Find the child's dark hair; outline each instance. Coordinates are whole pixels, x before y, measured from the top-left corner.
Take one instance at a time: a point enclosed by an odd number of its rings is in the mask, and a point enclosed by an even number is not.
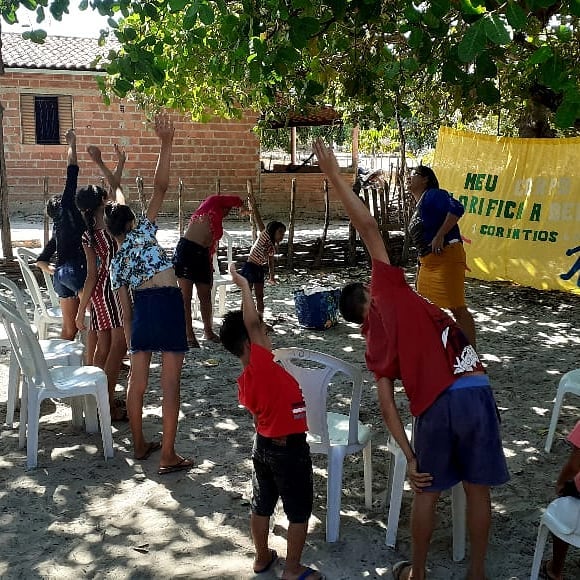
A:
[[[350,322],[361,324],[364,322],[364,307],[368,300],[365,287],[361,282],[354,282],[346,285],[342,290],[339,301],[339,309],[344,319]]]
[[[249,336],[243,318],[243,313],[240,309],[235,311],[231,311],[225,314],[219,334],[220,340],[226,350],[238,357],[241,357],[244,351],[244,344],[249,341]]]
[[[412,169],[414,172],[423,177],[427,177],[427,188],[430,189],[434,188],[439,189],[439,183],[437,178],[433,169],[424,165],[420,165]]]
[[[101,187],[93,185],[90,185],[77,190],[75,201],[78,208],[82,214],[88,230],[91,241],[93,241],[96,222],[95,212],[102,204],[107,197],[107,192]]]
[[[104,218],[104,222],[109,233],[113,236],[119,236],[127,232],[127,225],[135,219],[135,215],[129,206],[123,204],[113,203],[105,205]]]
[[[62,194],[57,194],[50,197],[47,203],[46,208],[46,212],[49,217],[53,220],[57,218],[61,210]]]
[[[276,221],[270,221],[267,225],[265,229],[271,241],[274,242],[276,232],[280,229],[286,230],[286,226],[282,222]]]

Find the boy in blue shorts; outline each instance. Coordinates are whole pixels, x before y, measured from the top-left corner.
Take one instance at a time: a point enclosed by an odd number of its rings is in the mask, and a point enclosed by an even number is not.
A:
[[[232,263],[230,270],[234,282],[242,291],[242,310],[227,313],[219,333],[221,342],[228,351],[240,358],[244,370],[238,379],[238,395],[240,403],[253,414],[256,434],[252,452],[253,472],[252,481],[253,487],[250,524],[252,537],[256,552],[253,567],[256,574],[268,571],[278,559],[277,552],[268,546],[269,520],[280,497],[289,523],[287,538],[287,555],[282,578],[286,580],[319,580],[324,578],[319,572],[300,563],[313,503],[313,480],[309,446],[306,440],[306,409],[302,393],[298,384],[288,372],[275,362],[265,324],[258,314],[247,279],[239,275]]]
[[[411,518],[412,538],[412,561],[399,562],[392,569],[396,580],[423,580],[426,576],[426,561],[434,524],[436,504],[441,492],[462,481],[467,501],[467,521],[471,546],[468,580],[485,580],[485,562],[491,518],[490,486],[504,484],[509,478],[501,441],[497,409],[488,378],[476,352],[453,320],[440,309],[414,292],[406,282],[403,271],[390,265],[388,254],[376,222],[360,199],[354,195],[342,177],[334,154],[319,140],[313,145],[321,170],[327,175],[350,218],[365,244],[372,259],[371,286],[359,282],[347,285],[342,292],[339,307],[345,320],[361,324],[366,343],[366,363],[375,375],[380,406],[385,423],[407,458],[409,482],[415,493]],[[411,413],[416,418],[413,450],[406,435],[394,398],[394,379],[401,379],[410,404]]]

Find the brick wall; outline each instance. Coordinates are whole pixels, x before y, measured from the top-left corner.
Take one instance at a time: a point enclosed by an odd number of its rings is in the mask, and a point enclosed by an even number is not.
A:
[[[66,161],[66,145],[26,145],[22,143],[21,121],[19,108],[21,92],[33,92],[37,94],[64,94],[72,96],[74,125],[76,130],[80,171],[79,184],[100,183],[100,174],[85,152],[88,144],[98,145],[102,150],[105,163],[114,163],[113,144],[118,143],[126,149],[128,156],[124,174],[124,184],[131,199],[137,199],[135,179],[139,174],[143,177],[146,195],[150,193],[158,149],[158,141],[153,132],[146,124],[144,115],[134,103],[117,101],[105,106],[92,75],[74,73],[68,74],[36,71],[24,72],[11,72],[8,68],[0,87],[0,99],[4,106],[4,138],[11,211],[18,211],[41,207],[44,178],[48,178],[50,195],[61,191],[64,184]],[[216,191],[218,179],[221,193],[234,193],[245,196],[247,178],[256,183],[259,175],[259,141],[252,131],[257,115],[248,113],[239,121],[214,120],[208,123],[193,123],[183,116],[174,115],[176,130],[173,153],[170,186],[166,211],[173,211],[179,179],[183,180],[184,187],[185,211],[189,212],[199,200]]]
[[[128,156],[124,174],[124,187],[130,201],[137,201],[136,176],[143,176],[146,197],[150,194],[158,149],[158,142],[153,132],[146,124],[144,115],[134,103],[116,100],[109,106],[104,105],[93,75],[79,72],[45,71],[12,71],[8,68],[0,86],[0,100],[4,106],[4,138],[11,212],[42,213],[44,181],[47,177],[49,195],[62,191],[65,179],[66,145],[26,145],[22,143],[20,107],[20,93],[72,96],[80,171],[79,185],[101,182],[101,176],[86,154],[86,146],[92,144],[100,146],[106,164],[114,164],[113,144],[117,143],[126,149]],[[173,212],[177,210],[177,192],[179,179],[183,180],[183,210],[186,216],[209,194],[219,191],[246,196],[246,180],[250,178],[266,219],[288,219],[291,178],[297,178],[297,218],[323,218],[322,174],[260,174],[260,146],[253,129],[258,115],[249,111],[240,121],[216,119],[207,123],[193,123],[184,116],[173,115],[176,127],[169,192],[163,211]],[[344,213],[331,192],[331,217],[344,217]],[[351,183],[353,176],[344,176]]]

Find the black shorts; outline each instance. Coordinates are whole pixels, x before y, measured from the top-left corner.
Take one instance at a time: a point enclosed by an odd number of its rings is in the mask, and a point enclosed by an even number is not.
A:
[[[213,285],[213,271],[212,262],[208,248],[182,237],[179,241],[176,247],[173,258],[173,263],[177,277],[187,279],[195,283]]]
[[[240,272],[241,275],[247,279],[250,284],[264,284],[265,278],[265,270],[264,266],[262,266],[248,260],[244,264]]]
[[[260,516],[270,517],[273,513],[278,499],[282,499],[284,511],[290,523],[306,523],[312,513],[313,501],[313,477],[309,446],[306,440],[306,433],[287,435],[285,445],[281,445],[275,440],[256,434],[252,453],[253,469],[253,474],[252,478],[253,488],[251,507],[253,513]]]

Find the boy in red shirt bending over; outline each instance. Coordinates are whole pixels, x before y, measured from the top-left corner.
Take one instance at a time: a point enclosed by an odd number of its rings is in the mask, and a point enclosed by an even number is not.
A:
[[[471,557],[468,580],[485,580],[485,561],[491,517],[490,486],[502,484],[509,479],[499,431],[498,414],[488,378],[476,352],[453,320],[440,309],[414,292],[406,282],[402,270],[392,266],[376,222],[365,206],[343,180],[334,154],[319,139],[314,146],[321,170],[327,175],[351,220],[364,242],[372,258],[371,286],[360,283],[349,284],[342,292],[339,307],[345,320],[362,324],[362,332],[366,341],[366,363],[375,375],[380,406],[385,423],[407,458],[409,479],[415,494],[411,519],[412,537],[412,561],[399,562],[393,568],[394,580],[423,580],[426,576],[426,560],[434,523],[436,504],[441,492],[462,481],[467,497],[467,520],[471,545]],[[416,417],[413,450],[405,433],[394,398],[394,379],[402,379],[412,415]]]
[[[242,291],[242,310],[227,313],[220,331],[220,340],[225,348],[240,359],[244,369],[238,380],[238,395],[240,403],[253,414],[256,433],[252,454],[253,468],[253,490],[251,506],[251,532],[256,551],[253,571],[258,574],[269,570],[278,558],[276,551],[268,547],[269,521],[280,496],[289,522],[287,538],[287,555],[282,578],[286,580],[319,580],[324,577],[312,568],[302,565],[300,561],[307,533],[308,521],[312,511],[313,499],[312,465],[306,435],[307,428],[305,403],[299,385],[289,373],[274,361],[271,342],[267,334],[266,325],[258,315],[247,279],[239,275],[232,263],[230,270],[234,282]]]

